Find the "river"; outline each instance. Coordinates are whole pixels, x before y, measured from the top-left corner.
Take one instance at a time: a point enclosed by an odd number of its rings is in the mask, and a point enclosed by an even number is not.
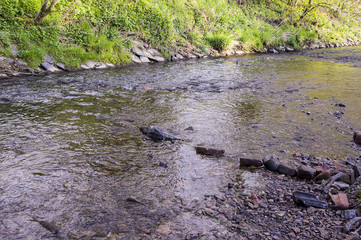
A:
[[[153,239],[160,224],[169,223],[179,227],[178,237],[193,231],[205,231],[217,227],[214,222],[202,219],[181,208],[179,202],[200,202],[206,195],[219,194],[229,181],[240,181],[244,184],[263,184],[249,178],[238,167],[238,156],[252,156],[260,159],[269,153],[274,153],[280,158],[290,158],[293,153],[311,154],[330,159],[343,159],[360,156],[360,148],[351,142],[353,130],[361,130],[361,47],[329,49],[280,54],[250,55],[239,57],[193,60],[160,64],[124,67],[108,70],[73,72],[64,74],[0,80],[0,239],[112,239]],[[185,140],[177,142],[154,142],[142,135],[138,128],[149,125],[161,126],[168,132]],[[199,143],[226,149],[226,157],[216,158],[204,157],[196,154],[194,148]],[[141,204],[126,200],[131,196],[139,200]],[[335,106],[341,103],[347,107]]]

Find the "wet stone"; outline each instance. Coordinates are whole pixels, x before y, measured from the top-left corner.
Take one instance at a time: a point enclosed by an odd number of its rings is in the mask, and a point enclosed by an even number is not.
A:
[[[278,160],[273,154],[270,154],[266,156],[263,160],[263,161],[265,168],[271,171],[277,171],[278,168],[280,164]]]
[[[310,167],[304,165],[302,166],[298,169],[298,173],[297,174],[298,178],[302,179],[311,180],[314,178],[316,171],[316,170]]]
[[[293,164],[292,162],[288,161],[282,161],[279,166],[277,170],[279,173],[287,175],[293,177],[291,176],[296,176],[297,174],[297,170]]]
[[[224,149],[221,149],[209,146],[196,146],[195,149],[196,149],[196,153],[199,154],[213,156],[220,156],[224,155],[225,151]]]
[[[242,157],[240,159],[240,167],[246,166],[244,167],[250,166],[259,167],[263,165],[263,162],[261,160],[257,159]]]
[[[301,192],[299,192],[298,191],[293,193],[293,199],[296,204],[299,205],[306,207],[311,207],[321,208],[325,208],[327,207],[327,203],[323,201],[318,200],[316,196],[313,194]]]
[[[163,140],[167,141],[171,141],[180,140],[180,139],[170,134],[164,132],[164,131],[161,127],[157,126],[149,126],[147,127],[141,127],[139,128],[142,133],[150,138],[154,141],[163,141]]]
[[[356,211],[355,209],[351,209],[349,210],[345,210],[343,213],[343,218],[346,220],[352,219],[356,217]]]

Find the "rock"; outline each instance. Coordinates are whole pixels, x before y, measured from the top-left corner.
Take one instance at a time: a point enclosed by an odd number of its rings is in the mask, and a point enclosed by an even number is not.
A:
[[[345,210],[343,213],[343,217],[345,220],[349,220],[355,218],[356,216],[356,211],[355,209],[351,209],[349,210]]]
[[[332,114],[338,119],[341,119],[343,117],[341,116],[345,114],[344,113],[340,111],[337,111]]]
[[[347,189],[351,186],[350,185],[344,182],[340,181],[336,181],[335,180],[334,185],[338,187],[342,190]]]
[[[353,172],[354,170],[354,175],[355,179],[356,179],[361,176],[361,166],[357,165],[353,165],[355,166],[352,166]]]
[[[17,56],[19,52],[18,48],[14,45],[12,45],[12,47],[10,51],[13,56],[16,57]]]
[[[90,68],[88,69],[95,69],[95,68],[98,64],[98,63],[93,61],[89,61],[85,64]]]
[[[46,62],[42,62],[44,63],[41,63],[41,67],[45,69],[47,71],[52,73],[60,71],[61,70],[57,68],[50,64]]]
[[[2,73],[0,73],[0,79],[3,79],[8,78],[10,77],[6,74]]]
[[[270,154],[266,156],[263,160],[264,165],[266,169],[273,171],[277,171],[278,168],[280,164],[278,160],[273,154]]]
[[[165,58],[158,56],[153,56],[152,59],[153,60],[157,62],[164,62],[165,60]]]
[[[143,63],[150,63],[150,61],[147,57],[143,56],[140,56],[140,61]]]
[[[224,149],[221,149],[209,146],[199,146],[195,147],[197,155],[198,154],[213,156],[220,156],[224,155],[225,151]]]
[[[288,52],[294,52],[295,50],[294,49],[289,47],[285,47],[285,51]]]
[[[44,57],[44,62],[46,62],[50,64],[54,64],[55,60],[55,58],[53,56],[47,55]]]
[[[327,203],[323,201],[318,200],[316,196],[313,194],[296,191],[296,192],[293,193],[293,199],[296,204],[299,205],[306,207],[309,207],[324,208],[322,209],[327,208]]]
[[[330,207],[336,210],[345,210],[349,208],[349,204],[347,196],[345,193],[341,193],[335,194],[329,193],[330,196],[334,204],[334,205]]]
[[[126,198],[127,203],[128,202],[131,202],[140,204],[145,205],[143,203],[134,197],[132,196],[130,196]]]
[[[167,141],[171,141],[180,140],[180,139],[172,135],[165,133],[161,127],[157,126],[151,126],[147,127],[141,127],[139,128],[142,133],[150,138],[155,141],[160,141],[164,140]]]
[[[297,170],[293,164],[292,162],[288,161],[281,161],[279,166],[278,167],[277,171],[282,174],[284,174],[292,177],[297,175]]]
[[[316,168],[316,180],[327,180],[331,178],[331,171],[330,169],[321,171],[318,175],[317,173],[318,171]]]
[[[136,56],[132,54],[131,57],[132,61],[136,63],[142,63],[139,57]]]
[[[159,162],[159,166],[164,168],[168,168],[168,165],[162,162]]]
[[[108,68],[112,68],[116,66],[115,65],[110,63],[105,63],[105,64]]]
[[[134,47],[132,50],[135,54],[139,56],[139,57],[144,55],[143,51],[139,48],[138,47]]]
[[[276,49],[272,48],[270,48],[269,51],[271,53],[279,53]]]
[[[157,232],[163,235],[164,235],[168,236],[171,232],[170,227],[166,225],[159,225],[156,231]]]
[[[81,66],[80,67],[85,70],[89,70],[91,68],[86,64],[81,64]]]
[[[353,137],[354,142],[357,144],[361,145],[361,131],[355,131]]]
[[[316,170],[310,167],[303,165],[300,167],[299,167],[297,175],[300,179],[312,180],[315,176],[316,172]]]
[[[342,107],[346,107],[346,105],[342,103],[338,103],[334,106]]]
[[[240,160],[240,167],[246,166],[246,167],[250,166],[259,167],[263,165],[263,162],[261,160],[257,159],[249,158],[245,157],[241,157]]]
[[[60,69],[64,71],[67,71],[66,67],[64,63],[60,63],[60,62],[55,65]]]
[[[345,167],[341,167],[343,168],[339,168],[334,171],[334,174],[336,174],[340,172],[344,173],[344,174],[339,180],[346,183],[353,184],[355,181],[355,175],[353,170],[349,168]]]
[[[183,130],[188,131],[194,131],[194,129],[191,125],[190,127],[188,127],[185,129]]]
[[[107,69],[108,68],[106,64],[99,62],[101,63],[98,63],[95,67],[95,69]]]
[[[154,56],[162,56],[162,54],[156,49],[149,49],[148,52],[149,52]]]
[[[143,50],[143,52],[142,56],[144,56],[150,59],[153,59],[154,58],[152,54],[148,51],[147,50]]]
[[[33,220],[39,223],[42,227],[49,231],[53,234],[57,234],[59,232],[60,228],[53,220],[53,222],[43,221]]]

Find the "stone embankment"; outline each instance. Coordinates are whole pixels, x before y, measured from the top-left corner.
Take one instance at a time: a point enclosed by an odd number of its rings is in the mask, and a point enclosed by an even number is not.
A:
[[[296,50],[287,46],[264,48],[262,51],[253,48],[251,52],[244,49],[239,41],[232,41],[228,48],[220,52],[213,49],[207,49],[208,53],[206,54],[192,47],[187,47],[172,54],[169,58],[165,58],[163,54],[159,50],[152,48],[149,44],[138,41],[132,41],[131,55],[130,55],[132,63],[129,64],[145,64],[170,61],[174,61],[209,57],[232,56],[238,56],[254,52],[257,53],[271,53],[275,54],[285,52],[292,52]],[[114,64],[101,62],[89,61],[87,63],[81,64],[80,68],[76,68],[67,66],[64,63],[56,62],[54,57],[47,55],[44,58],[42,63],[35,69],[29,67],[27,63],[16,57],[18,51],[15,47],[13,51],[14,58],[11,58],[0,56],[0,79],[23,76],[39,75],[53,73],[60,73],[66,71],[89,70],[105,69],[115,67]],[[342,44],[314,43],[308,45],[304,45],[302,49],[307,50],[327,48],[333,48],[349,46],[356,46],[361,44],[361,41],[354,41],[350,38],[347,43]],[[128,64],[118,65],[123,66]]]

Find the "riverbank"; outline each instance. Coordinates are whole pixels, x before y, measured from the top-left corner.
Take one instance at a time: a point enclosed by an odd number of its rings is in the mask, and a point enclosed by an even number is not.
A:
[[[353,1],[341,1],[335,0],[331,3],[325,4],[319,1],[280,1],[276,0],[258,1],[234,1],[228,0],[214,1],[196,0],[192,2],[184,1],[171,2],[162,0],[118,1],[112,3],[92,1],[69,1],[55,4],[53,8],[41,13],[42,1],[38,0],[30,2],[22,0],[18,3],[0,3],[0,77],[4,78],[17,76],[86,69],[101,69],[143,62],[159,62],[210,56],[224,56],[239,55],[256,52],[278,52],[327,47],[352,46],[359,43],[360,39],[359,33],[361,28],[358,16],[358,5]],[[41,14],[45,18],[38,19]]]
[[[132,48],[128,50],[131,54],[130,57],[132,62],[130,63],[116,65],[111,63],[90,61],[80,65],[80,67],[72,67],[56,61],[54,57],[47,55],[44,57],[44,61],[36,68],[32,68],[24,61],[18,58],[11,58],[4,56],[0,56],[0,79],[12,78],[13,77],[32,76],[65,72],[87,70],[95,70],[111,68],[128,66],[140,64],[148,64],[165,62],[170,61],[176,61],[201,58],[214,57],[225,57],[240,56],[248,54],[260,53],[265,54],[277,54],[285,52],[295,52],[295,49],[285,46],[265,48],[261,51],[261,50],[248,51],[242,48],[242,44],[240,42],[234,41],[227,48],[220,52],[210,48],[210,54],[206,54],[194,48],[185,48],[167,58],[158,50],[150,47],[149,45],[143,42],[134,40],[132,43]],[[339,44],[336,43],[332,44],[320,42],[302,46],[302,50],[309,50],[329,48],[335,48],[353,46],[357,46],[361,44],[361,41],[354,41],[350,38],[347,43]]]

